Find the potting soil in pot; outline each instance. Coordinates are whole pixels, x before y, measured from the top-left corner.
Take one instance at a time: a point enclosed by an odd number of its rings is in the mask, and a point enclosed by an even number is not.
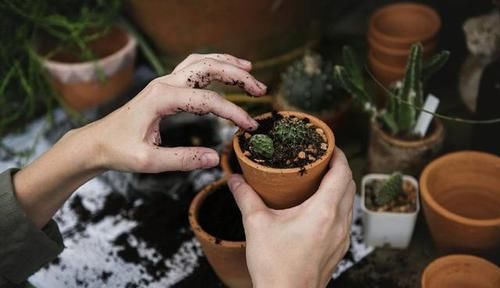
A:
[[[321,129],[313,125],[307,118],[301,119],[294,116],[284,117],[277,112],[273,112],[271,117],[258,120],[259,126],[257,130],[244,133],[239,136],[239,143],[245,155],[255,162],[273,168],[296,168],[303,167],[316,161],[324,155],[328,147],[325,132]],[[263,157],[255,152],[252,148],[250,142],[251,137],[258,134],[266,135],[273,140],[274,154],[269,158]],[[293,134],[288,134],[291,130]]]
[[[402,188],[403,193],[388,203],[383,205],[378,205],[376,202],[376,195],[380,190],[384,184],[385,180],[374,179],[366,184],[366,193],[365,204],[368,209],[373,211],[382,212],[387,212],[410,213],[416,211],[416,201],[417,197],[416,192],[416,187],[410,182],[403,179]]]
[[[209,234],[215,236],[217,240],[238,241],[245,241],[245,237],[241,213],[229,189],[226,185],[223,185],[209,195],[207,197],[201,206],[198,216],[198,220],[203,229]]]

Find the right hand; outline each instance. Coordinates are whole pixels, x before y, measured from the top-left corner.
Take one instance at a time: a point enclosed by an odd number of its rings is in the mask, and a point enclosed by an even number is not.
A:
[[[353,202],[356,188],[346,157],[340,149],[336,148],[328,171],[316,193],[300,205],[285,210],[274,210],[267,207],[259,196],[244,180],[240,175],[233,175],[228,183],[242,214],[246,237],[246,249],[247,263],[254,287],[325,287],[328,283],[336,266],[349,249]]]

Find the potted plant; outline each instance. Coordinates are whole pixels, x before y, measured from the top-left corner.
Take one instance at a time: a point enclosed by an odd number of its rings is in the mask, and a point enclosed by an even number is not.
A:
[[[426,288],[466,287],[489,288],[500,287],[500,268],[493,263],[478,257],[470,255],[463,255],[457,254],[441,257],[433,261],[427,266],[422,274],[421,281],[421,287]]]
[[[500,257],[500,157],[496,155],[474,151],[461,151],[447,154],[436,159],[427,165],[420,176],[420,187],[423,209],[427,224],[435,244],[440,251],[447,253],[469,253]]]
[[[353,96],[360,103],[364,110],[371,114],[371,135],[368,150],[368,168],[370,172],[389,173],[397,171],[417,176],[423,166],[436,156],[440,151],[444,138],[444,129],[440,120],[434,119],[426,134],[419,134],[415,132],[418,116],[424,102],[424,86],[427,79],[444,65],[448,58],[450,52],[442,51],[423,63],[422,56],[422,45],[418,43],[411,46],[410,55],[403,80],[386,90],[387,98],[386,105],[381,108],[377,107],[372,92],[366,88],[362,67],[352,51],[348,46],[343,49],[344,66],[335,66],[334,73],[336,82]]]
[[[218,277],[229,287],[253,287],[246,263],[245,248],[245,237],[241,214],[233,197],[227,185],[227,180],[223,178],[209,185],[196,195],[191,204],[189,210],[189,221],[191,228],[201,245],[203,251]]]
[[[317,189],[323,176],[326,172],[328,164],[333,154],[335,142],[333,133],[326,123],[313,116],[304,113],[287,111],[267,113],[254,118],[259,122],[259,128],[251,132],[239,130],[233,138],[233,147],[242,170],[244,177],[249,184],[262,198],[269,207],[277,209],[283,209],[298,205],[312,195]]]
[[[396,172],[390,175],[384,174],[368,174],[363,177],[361,187],[361,205],[363,213],[364,237],[367,244],[377,247],[381,247],[388,245],[393,248],[406,248],[410,242],[419,210],[418,184],[414,177]]]
[[[349,98],[335,85],[333,75],[333,66],[330,62],[322,60],[319,54],[311,52],[307,52],[302,59],[298,60],[290,65],[282,75],[282,81],[277,94],[274,98],[273,107],[279,111],[297,111],[311,114],[319,118],[331,127],[334,125],[338,127],[338,121],[345,115],[350,103]]]

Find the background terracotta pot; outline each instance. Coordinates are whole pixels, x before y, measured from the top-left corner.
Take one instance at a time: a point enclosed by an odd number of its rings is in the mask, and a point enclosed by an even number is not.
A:
[[[427,266],[423,273],[421,281],[422,288],[450,288],[463,287],[486,288],[495,288],[500,287],[500,269],[494,264],[478,257],[467,255],[451,255],[436,259]]]
[[[395,67],[387,65],[381,62],[374,56],[373,51],[370,51],[368,59],[369,63],[370,69],[376,79],[387,88],[388,88],[395,82],[402,79],[405,73],[405,67]]]
[[[81,62],[69,53],[64,51],[55,55],[49,59],[44,59],[44,66],[49,73],[53,85],[63,98],[66,104],[71,108],[80,111],[97,106],[110,100],[124,92],[129,86],[132,79],[134,68],[134,62],[136,54],[136,40],[124,30],[115,26],[109,33],[89,44],[89,47],[98,59],[95,61]],[[100,78],[100,72],[104,77],[103,82]]]
[[[267,167],[254,162],[244,155],[237,138],[244,132],[240,129],[233,138],[233,147],[238,158],[238,161],[242,169],[244,178],[262,198],[269,207],[277,209],[282,209],[292,207],[301,203],[311,196],[318,188],[322,178],[327,171],[329,162],[332,156],[335,145],[335,139],[332,131],[327,124],[315,117],[305,113],[285,111],[287,112],[278,112],[284,116],[295,116],[299,118],[308,118],[310,122],[324,131],[327,138],[328,146],[327,150],[321,158],[314,162],[304,167],[304,169],[298,168],[279,169]],[[262,119],[270,117],[272,113],[266,113],[254,118],[257,119]]]
[[[213,235],[211,235],[204,230],[199,221],[199,212],[203,203],[211,193],[217,193],[217,189],[227,184],[227,180],[223,178],[214,183],[209,185],[196,195],[191,204],[189,210],[189,222],[194,233],[201,245],[204,253],[215,272],[218,276],[228,287],[237,288],[253,287],[246,263],[245,241],[227,241],[223,239],[218,239]]]
[[[444,129],[443,125],[439,119],[434,119],[428,135],[422,139],[416,140],[404,140],[393,137],[384,131],[376,121],[371,123],[371,133],[368,150],[368,169],[370,173],[391,173],[395,171],[400,171],[407,174],[418,176],[423,167],[440,153],[444,139]]]
[[[433,238],[438,248],[444,252],[459,252],[490,255],[493,253],[500,254],[500,157],[490,154],[472,151],[462,151],[445,155],[435,160],[425,167],[420,179],[421,198],[426,219]]]
[[[425,46],[431,41],[436,41],[435,38],[439,31],[441,26],[441,21],[437,12],[429,6],[413,3],[399,3],[387,5],[379,9],[371,16],[369,24],[369,37],[371,37],[379,43],[389,48],[397,49],[408,50],[413,43],[420,42]]]

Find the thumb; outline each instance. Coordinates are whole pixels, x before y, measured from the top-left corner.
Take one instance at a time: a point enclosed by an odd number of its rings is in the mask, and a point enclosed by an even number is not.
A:
[[[237,204],[241,211],[243,217],[259,210],[267,209],[267,207],[262,200],[258,194],[247,184],[241,175],[237,174],[233,174],[228,181],[228,185],[234,197]]]
[[[156,147],[153,157],[153,161],[155,162],[156,166],[154,170],[159,171],[189,171],[197,169],[202,169],[214,167],[219,164],[219,157],[216,151],[212,149],[203,147]]]

